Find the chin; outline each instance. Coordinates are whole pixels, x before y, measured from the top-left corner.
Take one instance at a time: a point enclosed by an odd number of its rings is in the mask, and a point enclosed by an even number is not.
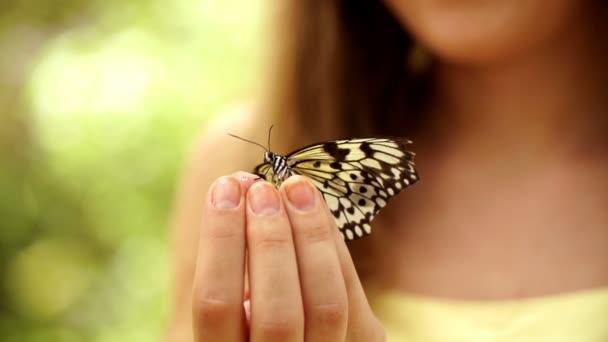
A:
[[[505,61],[526,53],[538,46],[558,38],[572,23],[574,14],[579,10],[577,5],[585,2],[578,0],[440,0],[385,0],[386,4],[396,17],[418,42],[443,62],[465,64],[479,64]]]

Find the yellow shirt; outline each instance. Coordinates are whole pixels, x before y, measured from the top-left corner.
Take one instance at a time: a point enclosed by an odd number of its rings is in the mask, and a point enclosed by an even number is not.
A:
[[[369,296],[374,311],[383,322],[387,333],[387,342],[536,342],[540,341],[563,342],[608,342],[608,288],[600,288],[564,294],[525,299],[498,301],[472,301],[441,299],[403,294],[399,292],[384,292]]]

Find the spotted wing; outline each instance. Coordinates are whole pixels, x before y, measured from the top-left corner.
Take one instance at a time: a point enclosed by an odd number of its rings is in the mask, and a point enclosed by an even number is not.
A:
[[[308,146],[294,152],[287,156],[292,174],[298,174],[309,177],[321,192],[346,240],[358,239],[371,233],[371,221],[388,200],[400,192],[406,187],[415,183],[418,179],[414,164],[414,153],[407,150],[407,146],[411,141],[399,138],[370,138],[360,139],[337,140]]]

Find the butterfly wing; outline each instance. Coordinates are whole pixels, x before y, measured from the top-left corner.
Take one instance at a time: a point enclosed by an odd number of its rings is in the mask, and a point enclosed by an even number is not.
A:
[[[346,240],[358,239],[371,233],[371,221],[380,209],[384,207],[389,199],[417,181],[418,177],[414,167],[414,153],[407,150],[407,146],[411,141],[399,138],[367,138],[330,141],[305,147],[286,156],[292,173],[308,177],[321,192]],[[263,163],[255,171],[261,174],[268,170]]]
[[[265,180],[274,184],[272,165],[268,163],[262,163],[255,167],[253,173],[257,175]]]

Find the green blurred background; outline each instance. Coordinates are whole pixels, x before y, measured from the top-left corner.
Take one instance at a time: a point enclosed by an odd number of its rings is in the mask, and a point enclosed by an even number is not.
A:
[[[1,0],[0,8],[0,268],[2,285],[0,289],[0,341],[153,341],[162,339],[169,312],[169,221],[176,182],[189,146],[213,113],[228,103],[251,96],[255,86],[259,57],[261,1],[227,0]]]

